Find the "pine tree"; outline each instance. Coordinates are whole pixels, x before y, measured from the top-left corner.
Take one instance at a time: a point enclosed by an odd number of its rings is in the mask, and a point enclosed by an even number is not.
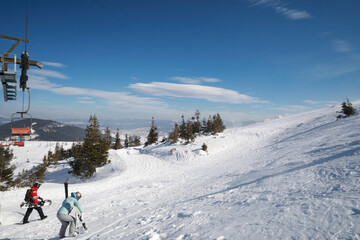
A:
[[[109,149],[110,149],[112,141],[111,132],[109,128],[107,127],[105,131],[105,136],[104,140],[106,145],[108,148]]]
[[[202,150],[207,152],[208,147],[207,146],[204,142],[203,145],[201,147]]]
[[[195,137],[194,138],[193,129],[193,125],[191,121],[189,120],[186,125],[186,132],[185,136],[186,144],[187,144],[193,141]]]
[[[138,136],[136,136],[134,137],[133,146],[137,147],[135,146],[140,146],[141,144],[140,137]]]
[[[108,147],[105,141],[103,140],[99,130],[100,126],[98,121],[96,115],[90,115],[89,124],[86,128],[85,132],[85,136],[83,144],[76,148],[76,153],[74,157],[74,161],[70,164],[73,168],[73,173],[80,176],[87,178],[92,176],[96,171],[96,167],[100,167],[108,163],[108,151],[107,153]]]
[[[206,126],[207,132],[213,134],[214,130],[214,126],[211,115],[209,115],[209,117],[207,121]]]
[[[47,159],[47,157],[48,156],[44,155],[43,160],[43,164],[47,166],[51,165],[50,164]]]
[[[208,129],[207,128],[207,122],[205,118],[203,120],[202,128],[202,132],[205,133],[209,133]]]
[[[352,105],[352,104],[349,100],[348,98],[347,101],[348,102],[343,102],[342,105],[342,113],[346,115],[346,117],[348,117],[356,114],[356,110],[355,109]]]
[[[173,144],[174,144],[178,142],[179,134],[179,128],[177,123],[176,123],[174,128],[172,132],[169,133],[169,139],[172,145]]]
[[[194,122],[193,133],[196,135],[201,135],[201,128],[200,115],[200,111],[198,110],[196,110],[195,115]]]
[[[155,125],[155,121],[153,116],[152,118],[152,122],[151,127],[149,133],[147,137],[147,143],[146,141],[145,146],[152,144],[157,143],[158,139],[158,135],[157,126]]]
[[[120,136],[119,131],[119,129],[117,129],[117,133],[116,134],[114,148],[115,150],[120,149],[124,148],[123,147],[121,144]]]
[[[52,151],[49,150],[47,156],[47,162],[50,164],[54,163],[53,162],[53,155]]]
[[[184,115],[181,116],[182,120],[180,121],[182,121],[179,127],[179,136],[184,139],[186,138],[186,123],[184,119]]]
[[[48,153],[47,159],[49,164],[55,164],[60,160],[63,158],[63,153],[65,152],[63,148],[62,147],[62,146],[60,147],[58,142],[57,142],[55,147],[54,154],[53,152],[49,150]]]
[[[31,171],[30,170],[29,182],[34,183],[34,182],[38,182],[42,183],[44,179],[46,174],[47,168],[45,164],[41,164],[39,165]]]
[[[129,139],[127,133],[125,136],[124,144],[125,148],[128,148],[129,146]]]
[[[220,133],[218,132],[223,132],[225,130],[225,126],[224,126],[223,122],[219,113],[217,113],[217,114],[213,116],[213,134]]]
[[[134,144],[132,136],[129,136],[129,147],[133,147],[134,145]]]
[[[14,173],[15,167],[16,169],[15,165],[10,165],[13,155],[12,151],[7,148],[5,148],[1,146],[0,149],[0,191],[4,191],[8,189],[13,183],[12,178]]]

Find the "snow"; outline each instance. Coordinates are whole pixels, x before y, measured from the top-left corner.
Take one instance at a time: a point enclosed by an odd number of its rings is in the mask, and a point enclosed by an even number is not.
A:
[[[69,166],[66,161],[50,168],[38,193],[45,199],[51,199],[53,204],[43,209],[48,218],[40,222],[38,214],[34,211],[30,217],[30,223],[25,225],[20,224],[25,210],[19,208],[19,204],[23,199],[26,189],[14,189],[0,194],[1,214],[0,239],[56,239],[60,226],[56,213],[64,198],[63,182],[68,178],[70,191],[79,191],[84,195],[80,201],[85,212],[84,220],[89,228],[88,232],[78,235],[76,239],[146,239],[150,240],[165,239],[215,239],[219,240],[230,239],[360,239],[360,194],[359,190],[360,170],[360,119],[358,115],[336,121],[340,105],[332,108],[290,116],[242,127],[230,129],[219,135],[198,137],[194,144],[162,144],[109,151],[110,164],[100,168],[92,179],[83,181],[68,175]],[[54,150],[55,142],[26,142],[24,148],[13,148],[16,157],[14,161],[19,171],[40,163],[48,150]],[[204,142],[208,147],[208,152],[201,151],[201,146]],[[360,101],[353,105],[359,109]],[[72,147],[70,142],[64,147]]]

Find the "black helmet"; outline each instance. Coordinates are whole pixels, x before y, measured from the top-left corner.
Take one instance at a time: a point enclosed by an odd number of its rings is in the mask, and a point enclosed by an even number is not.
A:
[[[35,183],[34,183],[33,187],[39,188],[41,185],[41,184],[37,182]]]

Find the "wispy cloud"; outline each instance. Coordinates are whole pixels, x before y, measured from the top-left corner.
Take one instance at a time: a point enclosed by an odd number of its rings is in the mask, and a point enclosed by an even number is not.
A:
[[[278,0],[249,0],[249,1],[252,5],[253,6],[262,5],[271,6],[275,6],[280,5],[280,1]]]
[[[289,9],[285,7],[275,7],[276,12],[280,13],[287,17],[289,19],[293,20],[308,19],[313,17],[308,13],[309,12],[293,9]]]
[[[89,100],[94,98],[88,97],[77,97],[77,99],[85,100]]]
[[[53,83],[43,76],[29,75],[29,84],[28,84],[31,89],[44,90],[55,93],[61,95],[66,95],[77,96],[75,97],[81,101],[77,102],[86,103],[96,103],[96,100],[100,100],[104,102],[109,106],[123,106],[128,108],[130,106],[135,109],[136,107],[142,109],[153,109],[150,105],[157,106],[166,107],[167,104],[158,99],[145,97],[139,97],[131,94],[127,92],[118,92],[106,91],[91,89],[82,88],[66,87],[61,86],[57,84]],[[93,99],[95,101],[87,101]]]
[[[303,102],[310,105],[321,105],[332,106],[338,104],[338,102],[334,101],[320,101],[308,100],[304,100]]]
[[[49,89],[58,87],[60,86],[56,84],[49,81],[46,77],[42,76],[40,76],[29,74],[29,80],[31,81],[28,81],[28,86],[32,89],[48,90]]]
[[[153,82],[151,83],[142,83],[130,84],[129,88],[135,91],[146,94],[157,96],[161,96],[182,98],[203,99],[212,102],[221,102],[237,104],[254,103],[267,103],[267,101],[260,100],[257,98],[242,94],[232,90],[221,88],[200,85],[188,84],[179,84],[160,82]]]
[[[212,78],[202,77],[203,78],[198,78],[205,82],[212,83],[217,82],[221,82],[221,80],[216,78]]]
[[[315,66],[304,74],[304,77],[307,78],[315,80],[322,79],[331,78],[340,76],[355,72],[360,70],[360,64],[355,62],[350,61],[352,62],[340,63],[334,63],[326,65],[321,65]]]
[[[302,75],[306,78],[314,80],[332,78],[341,76],[355,72],[360,71],[360,56],[348,41],[343,40],[339,39],[331,40],[332,51],[341,55],[341,57],[337,56],[334,60],[329,60],[328,63],[324,62],[324,63],[310,66],[312,68],[308,70]]]
[[[344,53],[348,53],[353,51],[353,49],[350,44],[346,41],[342,40],[333,40],[332,43],[333,49],[335,52]]]
[[[291,9],[287,7],[285,7],[285,3],[282,2],[284,1],[278,0],[248,0],[252,5],[253,6],[263,6],[272,8],[275,12],[283,15],[287,18],[291,20],[309,19],[313,17],[309,12],[303,10]]]
[[[66,67],[67,66],[61,63],[52,62],[42,61],[41,63],[45,64],[44,65],[53,67],[62,68]]]
[[[92,101],[77,101],[78,103],[87,104],[93,104],[96,102]]]
[[[106,100],[109,105],[116,105],[121,103],[121,105],[131,104],[140,105],[152,105],[150,104],[164,105],[164,103],[156,99],[152,98],[138,97],[126,92],[115,92],[99,90],[81,88],[67,87],[57,87],[55,88],[49,88],[48,90],[55,93],[63,95],[86,96]]]
[[[29,72],[29,74],[35,75],[48,77],[52,78],[65,79],[69,79],[70,77],[57,71],[48,70],[40,69],[31,69]]]
[[[312,108],[309,108],[311,107],[300,105],[290,105],[288,106],[273,108],[273,110],[281,111],[286,112],[297,112],[306,111]]]
[[[185,84],[201,84],[203,82],[210,83],[221,82],[221,80],[216,78],[200,77],[183,77],[178,76],[170,78],[175,81],[178,81]]]

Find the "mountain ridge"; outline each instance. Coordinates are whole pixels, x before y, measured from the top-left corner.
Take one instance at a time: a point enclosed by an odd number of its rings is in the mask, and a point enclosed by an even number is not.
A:
[[[85,135],[85,130],[79,127],[68,125],[63,124],[52,120],[46,120],[34,118],[30,120],[26,119],[18,121],[11,123],[11,122],[0,125],[0,139],[5,139],[11,137],[11,130],[12,126],[17,127],[24,126],[29,127],[30,123],[32,126],[32,133],[30,137],[28,137],[29,140],[44,141],[78,141],[83,139]]]

